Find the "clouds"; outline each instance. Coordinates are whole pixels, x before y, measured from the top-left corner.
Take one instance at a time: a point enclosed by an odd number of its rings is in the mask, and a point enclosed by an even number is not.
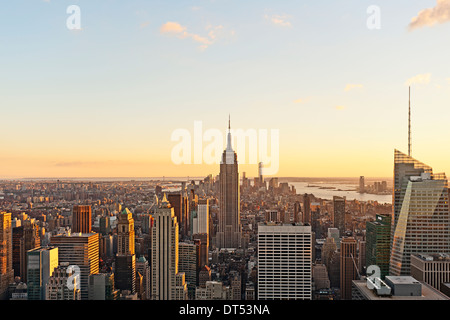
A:
[[[437,3],[435,7],[426,9],[420,11],[416,17],[413,17],[409,25],[409,30],[411,31],[420,28],[429,26],[430,27],[437,24],[441,24],[450,21],[450,0],[437,0]]]
[[[363,88],[363,85],[361,84],[347,84],[344,90],[346,91],[350,91],[354,89]]]
[[[210,24],[205,27],[205,32],[207,32],[207,35],[202,35],[194,33],[188,32],[186,27],[177,22],[173,22],[169,21],[164,24],[160,27],[160,34],[170,36],[174,36],[180,39],[190,39],[195,42],[199,44],[199,48],[203,50],[217,41],[221,37],[224,35],[224,28],[222,25],[214,26]],[[229,35],[234,35],[233,30]]]
[[[419,74],[413,77],[408,79],[405,83],[406,86],[409,86],[415,84],[426,84],[430,83],[431,79],[431,73],[426,73],[428,74]]]
[[[288,20],[292,17],[291,16],[283,14],[284,15],[280,15],[274,14],[276,15],[270,15],[266,14],[265,13],[264,18],[272,23],[272,24],[283,27],[291,27],[292,25],[290,21]]]

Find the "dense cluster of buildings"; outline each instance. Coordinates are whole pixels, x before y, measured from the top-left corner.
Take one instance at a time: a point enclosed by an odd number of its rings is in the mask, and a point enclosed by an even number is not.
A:
[[[16,300],[269,300],[432,299],[448,299],[450,276],[450,220],[448,184],[444,174],[434,174],[432,168],[399,151],[395,151],[393,204],[381,204],[374,201],[363,202],[336,196],[331,199],[320,199],[311,194],[298,194],[292,185],[275,177],[265,180],[260,166],[259,175],[251,181],[244,172],[240,178],[237,155],[232,148],[230,132],[227,146],[223,153],[218,177],[208,176],[200,181],[153,181],[149,180],[115,181],[38,180],[2,181],[0,185],[0,299]]]

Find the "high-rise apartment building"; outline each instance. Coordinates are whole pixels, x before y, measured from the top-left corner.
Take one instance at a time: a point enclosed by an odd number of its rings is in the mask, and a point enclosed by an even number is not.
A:
[[[229,130],[227,138],[227,148],[224,150],[220,166],[219,182],[220,186],[219,207],[219,212],[218,231],[216,235],[216,246],[219,248],[237,248],[241,247],[241,233],[240,210],[240,198],[239,177],[237,156],[232,148],[231,141],[231,130],[229,124]]]
[[[88,280],[90,274],[95,274],[99,272],[99,233],[71,233],[67,231],[63,234],[52,236],[50,243],[53,246],[58,247],[58,255],[60,263],[67,262],[71,265],[77,265],[80,269],[80,278],[81,300],[88,300]]]
[[[91,230],[92,224],[92,219],[91,206],[87,205],[75,205],[74,207],[73,205],[72,218],[72,232],[77,233],[89,233],[93,230]]]
[[[258,278],[257,295],[259,300],[307,300],[312,299],[312,250],[311,227],[299,225],[267,223],[263,225],[258,225]]]

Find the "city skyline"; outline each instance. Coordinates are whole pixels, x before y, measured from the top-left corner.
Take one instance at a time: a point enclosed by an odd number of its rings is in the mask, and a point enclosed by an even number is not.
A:
[[[392,149],[407,150],[408,85],[411,85],[412,129],[413,156],[433,165],[436,171],[448,171],[449,148],[436,148],[450,143],[450,137],[441,134],[441,128],[447,126],[450,72],[443,62],[449,54],[450,47],[444,40],[450,26],[439,12],[447,12],[446,1],[404,1],[379,4],[381,22],[380,29],[372,30],[367,27],[370,3],[353,1],[322,4],[291,2],[249,1],[236,7],[225,1],[192,1],[168,4],[158,1],[147,2],[137,1],[105,3],[76,2],[81,11],[81,30],[68,30],[66,25],[68,1],[17,1],[5,4],[0,16],[2,53],[4,74],[9,76],[1,78],[3,130],[6,134],[0,140],[0,179],[32,177],[108,177],[199,176],[219,173],[216,165],[175,165],[169,157],[175,143],[170,139],[172,131],[182,128],[193,133],[194,121],[203,121],[204,129],[215,128],[225,132],[227,115],[231,113],[235,129],[280,129],[280,167],[276,176],[287,177],[387,177],[392,175]],[[240,163],[240,168],[250,176],[257,175],[258,165]],[[426,19],[426,8],[435,14]]]

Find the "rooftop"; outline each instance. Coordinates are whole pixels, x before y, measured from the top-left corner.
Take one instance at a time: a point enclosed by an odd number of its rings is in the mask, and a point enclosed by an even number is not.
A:
[[[355,287],[359,289],[360,293],[365,296],[369,300],[391,301],[410,300],[450,300],[450,298],[442,293],[433,288],[427,284],[423,282],[419,282],[422,286],[422,296],[394,296],[396,295],[389,296],[379,296],[372,290],[367,287],[366,280],[353,280],[352,283]],[[416,281],[415,279],[410,277]]]

